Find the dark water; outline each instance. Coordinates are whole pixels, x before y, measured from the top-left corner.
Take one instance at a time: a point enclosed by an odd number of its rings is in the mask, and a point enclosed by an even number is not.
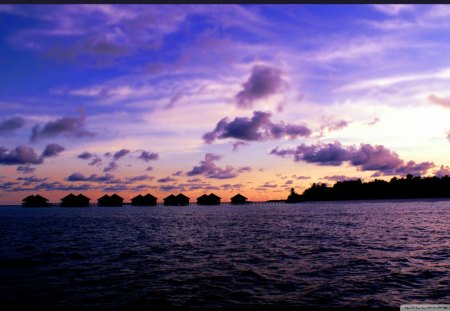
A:
[[[312,203],[295,205],[268,205],[205,207],[179,207],[65,208],[25,209],[18,207],[0,207],[0,302],[11,306],[61,307],[71,306],[100,308],[123,307],[143,308],[172,306],[209,307],[250,307],[254,306],[315,307],[396,307],[408,303],[450,303],[450,201],[432,202],[409,201],[405,202],[371,202]]]

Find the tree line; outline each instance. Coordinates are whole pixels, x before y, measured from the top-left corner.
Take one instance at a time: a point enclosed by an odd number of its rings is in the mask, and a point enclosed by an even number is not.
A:
[[[450,176],[439,177],[435,176],[431,177],[426,177],[414,176],[409,174],[404,178],[393,177],[390,181],[386,181],[377,179],[367,182],[362,182],[361,179],[345,181],[338,181],[333,186],[329,186],[323,183],[315,183],[309,188],[304,191],[302,195],[296,193],[294,188],[290,190],[292,191],[285,202],[291,203],[307,201],[323,201],[346,200],[394,199],[425,198],[450,198]]]

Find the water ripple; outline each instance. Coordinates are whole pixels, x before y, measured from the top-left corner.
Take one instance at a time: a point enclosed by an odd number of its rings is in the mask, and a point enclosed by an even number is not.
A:
[[[450,296],[450,240],[450,202],[403,201],[399,202],[374,202],[307,203],[296,205],[226,206],[219,208],[189,206],[185,207],[58,209],[24,209],[16,207],[0,207],[0,302],[17,307],[52,307],[63,308],[69,306],[96,308],[122,307],[143,309],[151,307],[251,307],[255,306],[278,307],[395,307],[407,303],[448,303]]]

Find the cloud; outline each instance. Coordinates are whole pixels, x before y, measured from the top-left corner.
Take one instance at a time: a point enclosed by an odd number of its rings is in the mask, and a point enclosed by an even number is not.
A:
[[[298,176],[294,174],[295,175],[293,175],[290,177],[300,180],[308,179],[312,178],[309,176]]]
[[[201,182],[201,179],[199,178],[191,178],[193,179],[188,179],[187,182],[195,183],[200,182]]]
[[[380,120],[380,118],[376,117],[371,121],[366,124],[369,125],[373,125],[377,124]]]
[[[269,182],[265,182],[264,184],[259,186],[258,188],[276,188],[279,186],[276,184],[272,184]]]
[[[96,174],[92,174],[89,176],[85,176],[84,174],[77,172],[70,174],[66,179],[67,181],[78,182],[90,182],[108,184],[113,184],[117,186],[121,185],[125,187],[126,186],[138,182],[148,180],[152,180],[155,178],[147,175],[140,175],[131,177],[127,177],[124,179],[119,179],[114,177],[114,175],[107,173],[103,176],[99,176]]]
[[[336,131],[344,128],[348,126],[349,124],[349,122],[345,120],[341,120],[337,121],[333,120],[325,120],[326,123],[321,126],[320,129],[320,135],[318,136],[323,136],[323,131],[326,130],[329,132],[334,131]]]
[[[137,158],[143,160],[143,161],[148,162],[152,160],[156,160],[159,159],[159,155],[156,153],[154,153],[146,151],[142,151],[140,156]]]
[[[206,133],[203,137],[204,141],[209,144],[218,139],[233,138],[248,141],[263,141],[271,139],[279,139],[285,137],[292,139],[299,137],[306,137],[311,134],[311,130],[302,125],[296,125],[286,124],[282,122],[278,123],[274,123],[270,120],[271,116],[271,112],[254,111],[251,119],[246,117],[238,117],[230,122],[228,118],[224,118],[218,122],[215,129],[211,132]]]
[[[23,182],[23,186],[28,186],[35,183],[41,183],[46,181],[48,179],[46,178],[39,178],[34,175],[26,177],[20,177],[16,179]]]
[[[182,191],[178,185],[161,185],[159,188],[159,190],[164,191],[173,191],[175,190]]]
[[[119,168],[118,167],[118,166],[116,162],[115,161],[111,161],[108,165],[108,166],[103,169],[103,172],[108,172],[113,171]]]
[[[23,118],[19,117],[12,117],[14,118],[7,119],[0,123],[0,134],[4,133],[8,133],[16,130],[22,127],[25,123]]]
[[[241,184],[225,184],[221,185],[222,189],[225,190],[238,190],[242,188],[244,186]]]
[[[76,172],[66,178],[67,181],[77,182],[82,181],[94,182],[103,183],[116,183],[120,182],[111,174],[108,174],[108,173],[102,176],[99,176],[95,174],[90,175],[89,177],[85,177],[82,173]]]
[[[81,112],[79,117],[63,117],[54,121],[47,122],[41,129],[41,125],[35,125],[32,130],[31,142],[35,142],[41,139],[46,138],[55,137],[61,135],[65,135],[74,137],[78,138],[85,137],[91,137],[96,135],[94,133],[89,131],[84,128],[85,117]]]
[[[88,184],[76,185],[71,185],[63,184],[59,182],[53,182],[49,183],[43,183],[39,184],[32,189],[34,191],[40,190],[49,191],[57,191],[55,190],[64,191],[85,191],[95,189],[95,188]]]
[[[417,176],[418,175],[422,175],[426,174],[428,170],[435,167],[436,165],[432,162],[428,162],[416,163],[413,161],[408,161],[406,165],[403,165],[391,171],[383,171],[384,175],[405,175],[409,174]]]
[[[42,154],[43,157],[54,157],[56,156],[65,150],[66,149],[62,146],[58,144],[54,143],[47,145]]]
[[[0,147],[0,165],[20,165],[35,164],[39,164],[43,163],[43,157],[36,154],[33,148],[21,145],[9,151],[4,147]]]
[[[186,173],[188,177],[189,176],[203,175],[208,178],[217,179],[225,179],[237,177],[238,175],[234,168],[231,166],[226,166],[226,168],[217,167],[214,161],[221,159],[221,156],[210,153],[206,153],[204,160],[201,161],[199,166],[194,166],[192,170]]]
[[[394,16],[401,14],[403,12],[410,11],[414,10],[414,6],[410,4],[373,4],[372,7],[378,11],[383,13],[387,15]]]
[[[85,160],[92,159],[91,162],[88,163],[88,165],[92,166],[96,166],[102,163],[102,159],[98,156],[96,154],[85,151],[77,156],[77,158]]]
[[[157,180],[157,182],[164,183],[177,181],[178,180],[170,177],[171,176],[166,176],[168,177],[162,178]]]
[[[138,175],[140,176],[128,177],[126,178],[126,182],[128,183],[132,183],[140,181],[148,180],[152,180],[155,178],[147,175]]]
[[[233,146],[232,150],[233,152],[237,152],[240,147],[241,146],[245,146],[249,145],[248,143],[239,141],[234,143],[233,143],[232,147]]]
[[[400,159],[398,155],[381,145],[360,144],[360,147],[352,146],[343,146],[338,142],[307,146],[304,144],[300,145],[295,149],[285,149],[280,150],[276,148],[269,153],[282,157],[293,156],[295,162],[303,161],[320,165],[341,166],[344,162],[348,162],[362,171],[377,171],[381,174],[386,175],[423,174],[429,169],[434,167],[434,163],[428,162],[423,162],[417,164],[413,161],[404,164],[404,160]]]
[[[321,179],[324,179],[332,181],[344,181],[357,180],[361,178],[359,177],[350,177],[343,175],[334,175],[330,176],[326,176]]]
[[[434,172],[435,176],[439,177],[450,176],[450,167],[441,165],[439,169]]]
[[[251,172],[252,170],[252,168],[248,166],[243,166],[245,167],[239,167],[237,171],[240,173]]]
[[[26,174],[33,173],[36,169],[33,167],[28,166],[30,165],[24,165],[26,166],[19,165],[16,169],[16,171],[21,173]]]
[[[148,166],[146,169],[146,171],[152,171],[153,169],[153,167],[152,166]]]
[[[240,107],[247,108],[252,107],[254,101],[265,98],[278,92],[279,92],[286,83],[281,76],[281,71],[278,69],[273,67],[258,65],[253,67],[251,75],[248,81],[242,85],[243,89],[234,97],[239,108]]]
[[[122,149],[114,153],[113,158],[115,160],[117,160],[123,157],[129,153],[130,153],[130,150],[126,149]]]
[[[181,176],[183,172],[184,171],[178,171],[174,173],[173,172],[172,176]]]
[[[432,103],[446,108],[450,108],[450,98],[445,98],[439,97],[435,95],[431,94],[433,95],[428,96],[428,101]]]
[[[169,101],[163,108],[166,109],[170,109],[174,108],[175,105],[181,100],[184,95],[185,94],[181,91],[178,91]]]
[[[80,159],[89,159],[95,156],[93,155],[95,154],[90,153],[86,151],[82,153],[77,156]]]

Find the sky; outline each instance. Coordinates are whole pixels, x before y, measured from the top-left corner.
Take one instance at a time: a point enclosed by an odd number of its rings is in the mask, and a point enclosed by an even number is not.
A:
[[[332,184],[336,181],[360,178],[364,181],[413,175],[442,176],[449,174],[450,132],[450,39],[450,6],[446,5],[155,5],[79,5],[0,5],[0,204],[19,204],[25,196],[38,193],[57,203],[67,193],[84,193],[94,202],[102,195],[117,193],[127,201],[138,194],[150,193],[160,200],[172,193],[184,193],[193,201],[202,194],[214,192],[226,201],[238,192],[254,201],[286,198],[292,187],[299,193],[314,183]]]

